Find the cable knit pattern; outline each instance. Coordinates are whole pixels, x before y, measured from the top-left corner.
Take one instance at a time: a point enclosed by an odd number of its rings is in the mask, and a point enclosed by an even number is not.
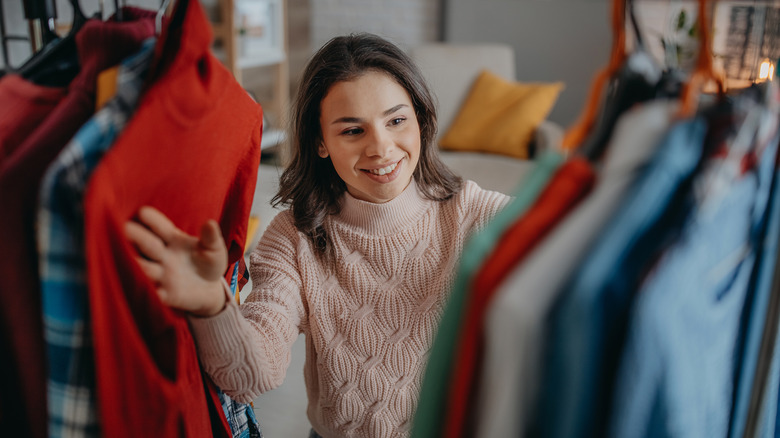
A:
[[[340,214],[327,220],[325,227],[333,242],[338,263],[332,267],[319,263],[307,238],[295,229],[290,211],[281,212],[272,222],[249,260],[254,289],[239,310],[230,299],[227,309],[215,317],[190,319],[204,367],[221,389],[243,403],[281,384],[290,361],[291,347],[300,332],[306,334],[307,354],[304,371],[309,403],[307,413],[313,427],[324,437],[408,437],[422,381],[425,364],[454,276],[454,271],[467,234],[484,226],[509,199],[506,195],[481,189],[468,180],[459,194],[447,202],[429,201],[420,195],[414,182],[397,198],[385,204],[367,203],[345,193]]]

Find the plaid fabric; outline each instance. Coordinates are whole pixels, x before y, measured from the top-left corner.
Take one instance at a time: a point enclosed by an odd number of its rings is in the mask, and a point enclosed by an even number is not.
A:
[[[239,403],[233,400],[217,388],[217,391],[227,420],[234,438],[262,438],[262,432],[251,405]],[[228,272],[230,289],[234,298],[238,300],[238,293],[246,282],[246,279],[241,283],[242,278],[247,279],[248,270],[243,257],[241,257]]]
[[[82,126],[48,169],[42,182],[39,201],[37,231],[44,331],[48,368],[47,396],[48,396],[49,437],[82,437],[100,435],[96,411],[94,355],[89,319],[84,242],[83,193],[91,173],[127,123],[137,105],[145,77],[152,60],[155,38],[150,38],[143,43],[139,52],[123,61],[118,75],[116,96]]]
[[[240,304],[240,300],[238,292],[242,290],[244,286],[248,283],[249,277],[249,272],[244,257],[242,257],[234,265],[230,270],[229,268],[225,278],[226,282],[230,285],[237,303]]]

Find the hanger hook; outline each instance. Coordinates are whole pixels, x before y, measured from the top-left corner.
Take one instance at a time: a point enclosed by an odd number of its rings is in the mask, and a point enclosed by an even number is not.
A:
[[[162,28],[162,19],[169,4],[170,4],[170,0],[163,0],[159,10],[158,11],[155,18],[155,23],[156,35],[160,35]]]
[[[71,27],[77,28],[76,23],[83,24],[87,20],[86,16],[81,8],[78,0],[69,0],[73,10],[73,26]]]

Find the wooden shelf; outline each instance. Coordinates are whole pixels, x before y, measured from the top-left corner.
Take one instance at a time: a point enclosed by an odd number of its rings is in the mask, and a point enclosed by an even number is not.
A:
[[[273,24],[272,31],[277,32],[271,37],[276,46],[259,49],[253,48],[250,53],[241,51],[242,37],[236,21],[236,0],[218,0],[221,22],[212,23],[213,31],[216,45],[213,52],[229,69],[240,84],[244,84],[242,70],[255,67],[272,67],[273,80],[272,101],[269,106],[264,106],[264,110],[272,114],[277,122],[281,121],[286,113],[290,101],[289,64],[287,33],[287,7],[286,0],[257,0],[267,2],[276,8],[270,18]]]
[[[274,66],[285,61],[285,54],[280,50],[271,49],[263,51],[263,55],[250,57],[244,56],[238,56],[236,63],[239,69],[244,69],[267,66]],[[212,53],[221,61],[227,65],[227,54],[225,49],[220,47],[212,48]]]

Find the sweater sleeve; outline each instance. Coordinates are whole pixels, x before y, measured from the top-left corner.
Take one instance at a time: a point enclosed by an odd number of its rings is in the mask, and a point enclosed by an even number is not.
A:
[[[291,359],[291,347],[303,329],[306,319],[306,309],[302,295],[302,283],[297,261],[298,234],[287,211],[275,217],[250,256],[250,273],[253,287],[252,291],[240,308],[231,300],[222,312],[210,318],[191,318],[190,322],[204,369],[224,392],[236,401],[248,403],[262,393],[278,387],[283,381]]]
[[[465,183],[460,195],[460,201],[459,206],[461,210],[460,216],[464,218],[462,223],[463,231],[469,233],[481,230],[486,226],[501,209],[505,207],[511,198],[508,196],[499,192],[482,189],[478,184],[468,179]]]

